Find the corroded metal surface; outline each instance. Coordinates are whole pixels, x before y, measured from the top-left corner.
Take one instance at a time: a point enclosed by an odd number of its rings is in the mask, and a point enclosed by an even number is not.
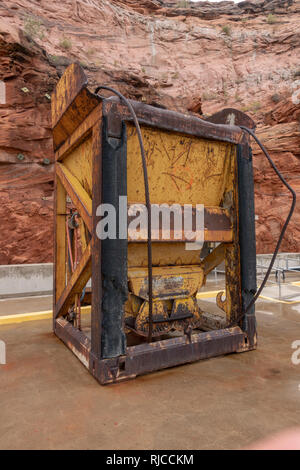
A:
[[[243,134],[240,128],[236,126],[222,125],[217,126],[194,116],[184,114],[151,106],[135,101],[131,100],[131,103],[141,124],[152,126],[169,131],[176,132],[219,141],[235,143],[236,144],[241,141]],[[104,115],[109,116],[111,122],[118,121],[120,115],[127,121],[130,122],[132,119],[126,107],[113,97],[106,100],[104,104]],[[112,136],[117,136],[115,128]]]
[[[255,129],[256,126],[253,120],[246,114],[239,110],[232,108],[227,108],[212,115],[205,119],[205,121],[217,124],[223,124],[233,126],[240,126],[242,125],[251,129]]]
[[[163,267],[153,267],[153,298],[164,299],[169,299],[188,296],[194,294],[202,287],[204,280],[203,270],[198,266],[167,266]],[[130,268],[128,272],[129,287],[131,292],[143,299],[148,300],[148,285],[147,274],[145,268]]]
[[[231,242],[233,239],[232,224],[229,210],[225,208],[212,206],[214,207],[204,207],[204,232],[203,237],[205,242]],[[152,230],[152,241],[169,242],[188,242],[189,240],[184,231],[184,206],[174,204],[174,207],[171,206],[170,213],[169,224],[168,228],[164,228],[162,222],[162,216],[159,220],[159,224],[156,230]],[[134,232],[134,238],[128,231],[128,242],[145,242],[147,239],[147,229],[140,228],[138,235]],[[196,231],[196,208],[191,208],[191,230]],[[177,216],[181,222],[181,230],[179,231],[174,229],[174,220]],[[128,208],[128,216],[127,221],[129,227],[135,216],[130,215],[130,205]],[[159,210],[159,206],[152,204],[152,211]],[[133,203],[137,208],[139,203]]]
[[[52,98],[52,120],[54,149],[57,150],[60,145],[68,139],[78,126],[99,103],[99,98],[89,92],[87,88],[87,79],[82,68],[77,64],[72,64],[67,69],[57,85]]]
[[[174,203],[182,205],[187,204],[203,204],[206,208],[215,207],[217,220],[225,190],[232,189],[234,177],[232,163],[234,157],[233,152],[234,147],[233,143],[222,142],[181,134],[168,132],[161,129],[142,126],[142,132],[147,159],[149,186],[152,204]],[[144,203],[144,190],[142,176],[142,167],[139,156],[139,143],[135,129],[132,124],[127,124],[127,158],[128,204]],[[213,210],[207,210],[207,221],[213,217]]]
[[[204,333],[195,333],[189,336],[178,337],[159,341],[149,344],[143,344],[128,347],[125,356],[118,357],[111,359],[99,359],[91,353],[91,341],[84,333],[80,332],[64,319],[57,319],[55,327],[55,333],[69,348],[101,384],[113,383],[130,379],[142,374],[169,367],[215,356],[227,354],[234,352],[243,352],[249,349],[245,333],[238,327],[213,331]]]
[[[111,383],[126,379],[126,376],[131,378],[141,374],[152,372],[156,370],[170,367],[216,356],[236,352],[241,352],[247,349],[245,346],[245,335],[239,327],[235,328],[191,335],[190,340],[186,336],[160,341],[150,344],[144,344],[127,348],[126,358],[122,358],[123,364],[121,368],[115,368],[113,373],[110,372],[109,361],[100,378],[101,383]]]
[[[139,242],[128,237],[121,247],[120,239],[107,245],[97,237],[96,228],[98,223],[97,208],[105,197],[117,203],[119,195],[127,195],[129,204],[143,204],[145,196],[139,146],[135,128],[126,107],[116,99],[101,99],[88,91],[86,77],[79,65],[72,65],[66,71],[58,85],[52,101],[53,134],[56,160],[55,216],[55,262],[54,331],[65,343],[100,383],[111,383],[132,378],[137,375],[213,356],[253,349],[256,345],[255,316],[250,317],[246,327],[225,328],[241,315],[242,307],[239,204],[243,203],[243,192],[238,190],[237,148],[248,154],[248,144],[241,131],[235,124],[243,124],[253,128],[254,124],[244,113],[229,109],[210,117],[212,122],[131,101],[141,126],[147,158],[148,179],[152,204],[177,204],[180,209],[186,204],[204,206],[204,251],[190,251],[185,249],[186,239],[183,232],[180,240],[174,237],[174,213],[170,220],[170,232],[167,237],[162,225],[158,230],[159,237],[153,241],[153,340],[149,345],[143,342],[149,328],[148,276],[146,247],[147,235],[142,232]],[[207,275],[225,261],[226,292],[217,294],[216,304],[225,314],[206,314],[196,300],[196,294],[205,284]],[[73,312],[80,316],[80,298],[90,276],[92,278],[90,338],[73,326],[81,323],[72,319]],[[134,331],[140,344],[126,347],[125,336],[130,331]],[[77,220],[72,226],[72,241],[66,228],[75,213]],[[208,253],[208,245],[222,242]],[[196,229],[194,211],[192,231]],[[179,337],[171,337],[174,330]],[[200,328],[207,332],[196,332]]]
[[[55,325],[55,333],[87,368],[89,368],[90,355],[91,349],[91,343],[89,338],[83,333],[77,329],[72,326],[69,322],[62,318],[56,320]]]

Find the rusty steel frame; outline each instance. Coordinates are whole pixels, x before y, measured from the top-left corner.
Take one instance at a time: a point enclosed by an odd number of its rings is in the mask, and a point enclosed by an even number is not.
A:
[[[63,85],[57,88],[52,101],[53,137],[56,161],[55,192],[55,247],[53,328],[56,335],[60,338],[101,384],[108,384],[129,379],[145,373],[216,356],[256,349],[256,325],[254,307],[240,324],[229,328],[216,320],[214,325],[207,323],[209,329],[213,326],[219,329],[197,333],[126,347],[125,354],[107,358],[103,357],[101,345],[103,319],[102,314],[101,240],[96,235],[96,209],[102,201],[102,116],[106,117],[109,137],[120,138],[123,123],[132,120],[126,108],[115,98],[101,99],[88,91],[86,78],[80,66],[73,64],[67,70]],[[212,117],[212,122],[206,122],[198,118],[156,108],[136,102],[132,102],[140,123],[157,128],[234,144],[238,149],[237,179],[240,186],[235,192],[235,208],[243,207],[243,215],[237,210],[233,217],[234,240],[227,258],[229,275],[238,277],[230,279],[229,283],[234,304],[230,320],[237,318],[253,293],[256,280],[253,273],[255,250],[253,183],[248,180],[252,173],[251,153],[247,139],[238,126],[225,124],[235,115],[235,124],[243,123],[252,124],[247,116],[235,110],[227,110]],[[91,235],[91,239],[76,269],[66,283],[66,244],[65,233],[66,197],[67,193],[75,206]],[[59,163],[88,135],[92,137],[93,171],[92,198],[81,188],[76,191],[72,177]],[[91,331],[91,339],[63,317],[75,295],[81,292],[90,276],[92,280]],[[215,257],[207,258],[205,269],[209,272],[228,248],[221,246]],[[221,226],[228,230],[226,214],[220,213]],[[241,181],[248,181],[249,187],[241,189]],[[249,251],[251,255],[250,265],[251,273],[247,267]],[[238,236],[244,223],[248,228],[242,230],[242,239]],[[214,228],[217,215],[213,214],[214,219],[211,224]]]
[[[55,333],[75,355],[90,372],[102,385],[114,383],[134,378],[139,375],[200,360],[227,354],[244,352],[249,350],[248,335],[239,327],[228,328],[195,334],[190,337],[183,336],[154,342],[150,344],[146,343],[127,347],[126,355],[107,359],[101,359],[92,350],[91,340],[67,321],[63,319],[56,319]]]

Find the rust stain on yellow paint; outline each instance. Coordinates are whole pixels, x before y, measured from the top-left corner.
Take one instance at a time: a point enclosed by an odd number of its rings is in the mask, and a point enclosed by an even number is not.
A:
[[[229,143],[212,141],[151,128],[143,126],[142,133],[147,159],[151,203],[156,204],[166,203],[171,204],[203,204],[207,206],[220,206],[224,193],[233,187],[233,166],[234,146]],[[128,203],[144,203],[145,195],[139,145],[136,131],[133,125],[127,123],[127,170],[128,190]]]
[[[92,195],[92,173],[93,175],[92,166],[92,138],[90,137],[84,141],[63,159],[63,164],[76,178],[91,198]]]

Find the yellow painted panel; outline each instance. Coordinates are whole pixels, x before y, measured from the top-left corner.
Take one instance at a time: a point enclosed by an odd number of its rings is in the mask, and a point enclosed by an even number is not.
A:
[[[158,243],[154,242],[152,245],[152,254],[153,266],[176,265],[199,265],[201,261],[200,256],[201,251],[185,250],[185,243]],[[128,243],[128,267],[148,267],[147,248],[147,243]]]
[[[203,283],[204,279],[204,274],[201,266],[177,266],[153,267],[153,298],[165,299],[184,298],[193,295],[199,290]],[[130,268],[128,272],[129,290],[139,297],[148,300],[148,271],[144,268]]]
[[[92,138],[90,137],[84,141],[63,159],[62,162],[67,169],[76,177],[90,197],[92,197]]]
[[[190,204],[203,204],[207,206],[221,206],[225,191],[233,190],[235,147],[231,143],[205,140],[197,137],[178,134],[143,126],[142,131],[147,160],[151,204],[169,203]],[[145,199],[144,184],[140,150],[135,127],[131,124],[127,124],[127,169],[128,203],[144,203]]]

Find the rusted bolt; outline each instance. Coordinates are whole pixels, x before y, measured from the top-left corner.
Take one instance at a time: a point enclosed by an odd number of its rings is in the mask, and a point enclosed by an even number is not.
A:
[[[25,158],[26,157],[22,154],[20,152],[17,156],[17,158],[19,161],[23,161]]]

